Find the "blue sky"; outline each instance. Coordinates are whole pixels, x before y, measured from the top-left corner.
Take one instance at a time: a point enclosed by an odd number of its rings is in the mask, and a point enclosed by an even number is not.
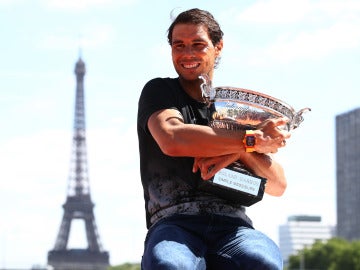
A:
[[[165,34],[171,21],[170,14],[194,7],[206,9],[214,14],[225,33],[222,59],[212,84],[247,88],[265,93],[286,101],[298,110],[304,107],[312,107],[299,129],[294,130],[288,145],[277,154],[277,159],[284,165],[288,179],[288,188],[284,196],[277,198],[265,196],[263,201],[247,209],[256,226],[278,242],[278,226],[285,223],[289,215],[304,214],[321,215],[325,224],[336,224],[335,165],[335,115],[360,107],[360,1],[310,0],[205,1],[175,0],[169,1],[123,0],[0,0],[0,125],[0,267],[17,268],[28,268],[36,264],[45,265],[48,251],[53,248],[63,212],[61,205],[65,202],[71,150],[75,92],[74,66],[80,54],[86,65],[85,88],[89,174],[92,198],[96,206],[94,210],[101,239],[105,250],[109,251],[112,264],[140,261],[144,236],[146,232],[139,169],[136,127],[137,100],[144,84],[153,77],[175,77]],[[85,248],[85,237],[81,222],[74,222],[70,237],[69,247]]]

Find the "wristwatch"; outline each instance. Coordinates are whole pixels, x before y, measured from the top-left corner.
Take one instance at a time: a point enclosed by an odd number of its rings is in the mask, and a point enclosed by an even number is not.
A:
[[[246,152],[253,152],[255,151],[256,139],[253,130],[246,130],[245,136],[244,137],[243,142]]]

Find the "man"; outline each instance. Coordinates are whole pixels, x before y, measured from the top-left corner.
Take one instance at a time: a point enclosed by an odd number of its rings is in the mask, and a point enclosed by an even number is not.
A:
[[[212,80],[215,67],[223,49],[223,34],[218,23],[209,12],[198,9],[192,9],[180,13],[170,26],[168,32],[168,41],[171,47],[173,64],[179,78],[157,78],[150,81],[145,85],[139,100],[138,117],[138,130],[141,176],[144,192],[146,218],[148,230],[142,261],[142,270],[177,269],[215,269],[220,270],[243,269],[282,269],[282,260],[277,246],[271,239],[253,228],[251,220],[247,217],[243,206],[198,189],[198,182],[210,179],[216,172],[237,160],[241,162],[256,174],[268,179],[265,192],[271,195],[281,196],[286,187],[286,181],[282,167],[271,158],[269,153],[276,153],[280,147],[285,146],[285,140],[291,137],[289,133],[278,128],[287,122],[283,119],[266,120],[253,131],[256,138],[255,152],[247,153],[242,142],[246,132],[215,129],[208,126],[211,115],[210,109],[204,101],[200,87],[202,81],[198,77],[204,73]]]

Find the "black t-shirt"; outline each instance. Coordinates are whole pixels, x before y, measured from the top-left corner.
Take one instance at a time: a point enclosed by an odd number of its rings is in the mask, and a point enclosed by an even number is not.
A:
[[[139,101],[137,127],[139,143],[141,180],[143,185],[147,226],[148,228],[162,218],[175,214],[186,214],[193,215],[210,213],[241,218],[245,222],[251,225],[251,220],[245,215],[245,211],[243,206],[221,199],[214,195],[199,191],[197,188],[199,181],[203,181],[200,176],[200,173],[193,173],[192,169],[194,157],[172,157],[164,154],[159,147],[149,131],[147,125],[149,117],[155,112],[164,109],[175,109],[179,111],[186,124],[191,124],[208,125],[210,117],[214,108],[191,98],[182,88],[177,78],[157,78],[148,82],[143,89]]]

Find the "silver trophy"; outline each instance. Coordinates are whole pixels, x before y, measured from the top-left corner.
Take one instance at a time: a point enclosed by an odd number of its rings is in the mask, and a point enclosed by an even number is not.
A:
[[[256,129],[257,125],[268,119],[284,117],[288,119],[287,124],[281,128],[290,131],[298,127],[303,120],[302,114],[310,110],[310,108],[305,108],[297,112],[288,104],[280,100],[265,94],[250,90],[241,88],[229,87],[212,87],[212,83],[207,75],[201,75],[199,78],[203,80],[201,87],[202,94],[209,106],[214,105],[215,109],[210,122],[210,127],[231,130],[241,130]],[[216,194],[221,197],[234,202],[239,203],[245,206],[249,206],[261,200],[262,200],[265,188],[266,179],[258,176],[251,172],[240,162],[235,162],[220,170],[212,179],[199,182],[199,189],[203,191]]]

